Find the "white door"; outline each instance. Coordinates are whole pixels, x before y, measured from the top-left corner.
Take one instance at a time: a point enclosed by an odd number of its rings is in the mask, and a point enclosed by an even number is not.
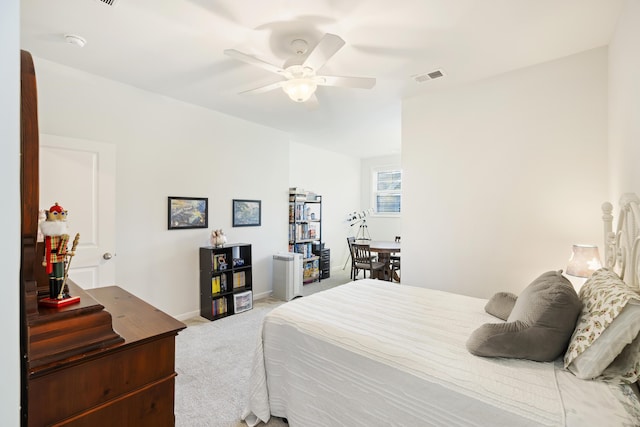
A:
[[[40,139],[39,177],[40,183],[40,209],[48,209],[57,202],[68,212],[68,225],[70,238],[69,251],[76,233],[80,234],[76,255],[71,259],[69,278],[84,289],[115,284],[115,176],[116,150],[114,145],[87,140],[41,134]]]

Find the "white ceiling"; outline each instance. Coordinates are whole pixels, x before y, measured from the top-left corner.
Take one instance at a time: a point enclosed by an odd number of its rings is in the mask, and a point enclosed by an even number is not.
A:
[[[399,152],[401,99],[487,77],[608,44],[624,0],[170,0],[118,0],[114,7],[96,0],[21,0],[21,47],[36,56],[140,88],[289,132],[294,140],[361,157],[367,157]],[[289,43],[296,38],[304,38],[313,46],[327,32],[339,35],[347,42],[327,63],[321,74],[376,77],[378,84],[371,90],[319,86],[317,94],[320,105],[312,110],[292,101],[280,90],[259,94],[237,94],[242,91],[277,81],[281,78],[263,69],[240,62],[224,55],[222,50],[232,48],[280,66],[290,56]],[[442,69],[446,77],[418,84],[411,76]],[[78,34],[88,41],[83,49],[65,42],[63,36],[68,33]]]

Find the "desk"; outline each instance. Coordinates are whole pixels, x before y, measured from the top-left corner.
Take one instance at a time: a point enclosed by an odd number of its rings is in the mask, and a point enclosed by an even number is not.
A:
[[[392,253],[401,253],[401,246],[400,242],[389,241],[363,240],[356,240],[357,243],[369,244],[371,251],[378,253],[378,261],[385,263],[384,273],[384,277],[377,277],[380,279],[385,280],[389,280],[391,276],[390,257]],[[393,279],[400,281],[396,274]]]

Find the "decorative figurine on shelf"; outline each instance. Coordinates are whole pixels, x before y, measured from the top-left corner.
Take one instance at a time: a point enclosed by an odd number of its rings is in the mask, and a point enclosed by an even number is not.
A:
[[[66,250],[69,238],[66,221],[68,212],[65,210],[56,202],[49,210],[45,211],[46,217],[45,221],[40,223],[40,228],[44,237],[45,251],[43,263],[46,272],[49,276],[49,297],[42,300],[43,305],[54,306],[67,305],[79,301],[79,297],[70,297],[66,282],[71,258],[75,255],[75,251],[79,240],[79,234],[76,234],[71,251]]]
[[[219,229],[217,230],[213,230],[211,233],[211,242],[212,246],[217,247],[222,247],[226,242],[227,244],[227,239],[222,230],[223,229]]]
[[[217,254],[216,257],[217,269],[218,271],[222,271],[226,270],[228,265],[226,259],[226,254]]]

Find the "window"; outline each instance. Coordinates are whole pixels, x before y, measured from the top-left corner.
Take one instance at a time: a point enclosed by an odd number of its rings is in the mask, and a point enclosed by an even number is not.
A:
[[[402,171],[398,169],[385,169],[383,170],[374,170],[373,175],[373,194],[375,210],[375,214],[388,215],[400,215],[401,208]]]

